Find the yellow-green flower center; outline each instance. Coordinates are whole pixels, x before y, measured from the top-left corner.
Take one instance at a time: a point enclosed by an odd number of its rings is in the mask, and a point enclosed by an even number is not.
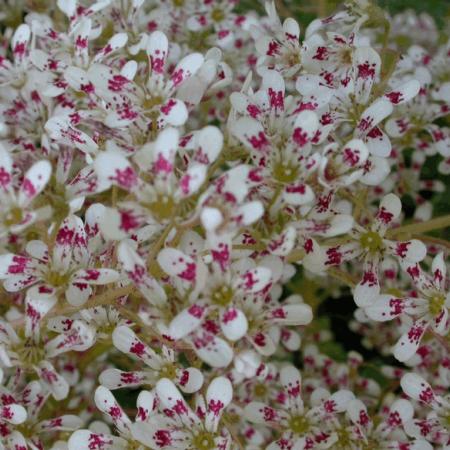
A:
[[[18,207],[15,207],[10,210],[6,216],[5,221],[4,221],[7,226],[11,226],[13,225],[20,224],[23,220],[23,213],[22,209]]]
[[[429,309],[430,313],[434,316],[436,316],[440,314],[444,306],[445,302],[445,296],[440,293],[436,293],[430,297],[429,300]]]
[[[37,343],[30,339],[26,339],[28,340],[22,341],[12,349],[17,354],[23,368],[30,369],[38,363],[43,359],[45,355],[45,351],[42,344]]]
[[[164,100],[161,96],[147,96],[144,100],[142,104],[142,108],[147,111],[148,111],[157,106],[162,104]]]
[[[254,393],[255,397],[263,397],[266,395],[268,388],[267,390],[267,386],[262,383],[259,383],[254,386]]]
[[[336,448],[343,449],[351,448],[352,439],[352,435],[347,428],[343,427],[342,428],[338,428],[336,431],[337,437]]]
[[[448,414],[443,418],[444,420],[444,426],[448,429],[450,429],[450,412],[448,412]]]
[[[160,194],[155,201],[151,203],[146,205],[153,215],[158,222],[162,222],[168,219],[173,215],[176,204],[174,200],[171,196],[165,195]]]
[[[290,418],[289,425],[290,429],[295,433],[300,435],[305,433],[309,430],[310,426],[309,420],[304,416],[300,415],[298,416],[294,416]]]
[[[199,450],[211,450],[215,448],[216,448],[216,446],[214,442],[214,436],[212,433],[205,431],[200,432],[200,433],[193,437],[192,441],[193,447]]]
[[[282,161],[279,161],[274,164],[273,169],[273,175],[274,179],[282,183],[292,183],[297,179],[298,175],[298,167],[297,167],[291,163]]]
[[[217,8],[213,10],[211,14],[211,18],[216,22],[220,22],[224,20],[225,16],[225,12],[218,8]]]
[[[62,273],[55,271],[51,271],[46,274],[46,275],[45,279],[48,284],[54,287],[59,287],[64,286],[69,282],[70,278],[70,274],[68,273]]]
[[[373,231],[369,231],[364,234],[360,237],[360,243],[362,247],[371,253],[376,253],[380,252],[383,247],[383,241],[381,236],[377,233]]]
[[[233,291],[230,286],[224,285],[218,287],[212,292],[211,297],[212,302],[220,306],[226,306],[232,301],[233,295]]]
[[[176,376],[176,368],[173,364],[169,363],[160,368],[159,377],[162,378],[174,379]]]

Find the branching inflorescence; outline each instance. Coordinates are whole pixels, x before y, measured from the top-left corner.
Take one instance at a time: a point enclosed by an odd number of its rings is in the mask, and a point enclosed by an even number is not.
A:
[[[254,10],[236,0],[100,0],[2,1],[0,9],[0,312],[0,450],[308,450],[407,450],[450,449],[450,295],[446,264],[448,253],[450,148],[450,28],[439,29],[430,15],[409,11],[391,16],[370,0],[349,0],[330,13],[327,1],[312,1],[305,9],[320,16],[301,30],[301,2],[266,2],[264,12],[255,1]]]

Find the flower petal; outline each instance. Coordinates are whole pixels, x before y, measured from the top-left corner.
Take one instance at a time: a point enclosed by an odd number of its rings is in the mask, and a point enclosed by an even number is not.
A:
[[[247,333],[248,327],[248,323],[247,319],[245,315],[242,311],[234,307],[230,307],[222,311],[220,319],[221,327],[223,333],[228,340],[232,341],[236,341],[242,338]]]
[[[128,433],[131,421],[117,402],[114,397],[110,390],[103,386],[99,386],[96,390],[94,396],[95,403],[98,409],[103,412],[107,414],[112,420],[114,424],[118,429],[122,433]]]
[[[406,395],[415,400],[431,405],[437,400],[436,396],[430,384],[426,381],[419,375],[415,373],[406,373],[402,378],[400,382],[402,388]]]
[[[51,164],[47,161],[43,160],[36,163],[26,172],[19,191],[18,202],[20,206],[28,206],[33,200],[36,197],[40,194],[47,184],[50,178],[51,172],[52,171]]]
[[[177,373],[177,384],[180,389],[184,392],[190,394],[198,391],[202,387],[204,379],[202,372],[198,368],[190,367],[186,369],[180,369]]]
[[[117,254],[118,258],[131,281],[134,282],[140,291],[151,304],[160,305],[166,301],[166,296],[165,292],[159,284],[147,273],[147,269],[144,262],[136,252],[126,241],[122,241],[119,245]]]
[[[201,323],[208,309],[200,304],[194,304],[189,307],[181,311],[171,322],[169,328],[169,332],[170,336],[174,339],[180,339],[186,336],[196,329]]]
[[[122,325],[116,328],[112,334],[112,338],[114,346],[121,351],[131,356],[137,357],[154,370],[160,369],[161,365],[161,357],[157,355],[153,349],[152,349],[140,339],[136,335],[128,326]]]
[[[138,177],[134,169],[125,156],[117,152],[111,151],[107,151],[99,154],[94,163],[94,168],[99,178],[109,183],[109,185],[116,185],[130,192],[138,186]]]
[[[394,348],[394,355],[400,362],[404,362],[411,358],[416,352],[420,344],[422,338],[428,328],[429,324],[426,320],[416,320],[413,324],[408,331],[403,334],[400,339],[397,343]]]

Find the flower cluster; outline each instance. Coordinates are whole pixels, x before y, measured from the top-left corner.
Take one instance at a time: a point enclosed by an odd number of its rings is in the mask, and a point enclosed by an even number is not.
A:
[[[238,0],[3,0],[0,15],[0,449],[9,450],[381,450],[450,449],[450,283],[447,273],[449,213],[450,135],[450,29],[439,29],[430,16],[409,11],[391,16],[370,0],[347,0],[327,17],[317,17],[304,30],[294,2],[266,1],[265,10],[250,10]],[[327,10],[328,1],[317,2],[317,14]]]

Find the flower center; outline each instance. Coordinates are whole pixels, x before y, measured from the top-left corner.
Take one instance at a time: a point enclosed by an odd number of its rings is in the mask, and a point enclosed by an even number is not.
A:
[[[286,53],[283,58],[285,63],[288,67],[292,67],[298,65],[301,61],[301,57],[299,51],[295,50],[293,50]]]
[[[369,231],[364,234],[360,237],[360,243],[362,247],[371,253],[377,253],[383,248],[383,244],[382,237],[377,233],[373,231]]]
[[[159,105],[163,103],[164,99],[160,96],[147,96],[143,102],[142,104],[142,108],[146,111],[152,110],[154,107]]]
[[[254,393],[255,397],[263,397],[266,395],[268,388],[267,390],[267,386],[261,383],[259,383],[254,386]]]
[[[297,434],[302,434],[306,433],[309,429],[310,428],[310,424],[307,418],[304,416],[299,415],[299,416],[292,416],[289,422],[289,426],[292,431]]]
[[[165,378],[172,379],[176,378],[176,368],[173,364],[169,363],[161,367],[159,374],[160,378]]]
[[[22,222],[24,217],[23,218],[23,213],[21,208],[17,207],[13,207],[9,212],[6,217],[5,221],[5,225],[10,226],[18,224]]]
[[[45,351],[43,347],[40,343],[37,343],[30,339],[26,339],[25,341],[21,341],[16,347],[13,347],[13,351],[17,354],[20,361],[22,367],[30,369],[38,363],[43,359],[45,355]]]
[[[324,171],[324,176],[326,181],[331,181],[339,177],[339,170],[338,168],[332,160],[329,160],[326,167]]]
[[[157,199],[153,202],[146,205],[153,215],[158,222],[162,222],[172,217],[175,206],[175,201],[171,196],[164,194],[158,194]]]
[[[429,310],[432,315],[435,316],[439,315],[441,313],[445,303],[445,296],[440,293],[436,293],[430,297],[429,300]]]
[[[352,64],[353,61],[352,56],[352,52],[351,48],[345,48],[341,53],[341,61],[343,65],[348,65]]]
[[[65,286],[68,282],[70,278],[70,274],[66,273],[62,273],[55,271],[51,271],[46,274],[46,275],[45,279],[47,283],[54,287],[56,287]]]
[[[126,449],[127,450],[138,450],[142,448],[142,446],[139,442],[135,441],[129,441],[127,446]]]
[[[214,442],[214,436],[211,432],[203,431],[193,437],[192,442],[193,448],[195,448],[199,450],[211,450],[215,448],[216,448],[216,446]]]
[[[403,294],[401,290],[397,288],[390,288],[386,290],[386,293],[396,297],[399,298],[401,298]]]
[[[336,443],[337,447],[342,449],[351,448],[352,438],[352,436],[348,430],[344,427],[336,429],[336,432],[338,439]]]
[[[447,427],[445,428],[450,428],[450,411],[449,411],[446,416],[443,417],[445,426]]]
[[[298,175],[298,168],[291,163],[283,161],[278,161],[280,162],[275,163],[273,167],[273,175],[274,179],[282,183],[292,183],[297,179]]]
[[[220,306],[225,306],[229,304],[232,300],[233,296],[233,291],[230,287],[226,285],[222,285],[217,288],[212,292],[211,297],[212,302]]]
[[[225,14],[221,9],[217,8],[212,11],[211,16],[212,20],[216,22],[220,22],[224,20],[225,16]]]

